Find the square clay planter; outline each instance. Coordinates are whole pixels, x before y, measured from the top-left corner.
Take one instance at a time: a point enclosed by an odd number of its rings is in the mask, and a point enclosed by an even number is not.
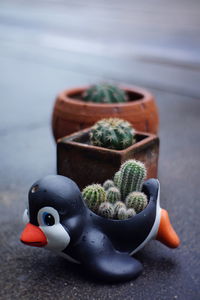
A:
[[[153,134],[136,131],[136,143],[133,145],[123,150],[113,150],[91,145],[89,141],[89,134],[90,128],[79,131],[58,140],[57,147],[57,171],[59,175],[67,176],[76,182],[81,190],[83,188],[87,185],[94,183],[102,183],[106,180],[112,178],[114,174],[120,167],[122,163],[129,159],[134,159],[142,161],[145,165],[147,169],[147,178],[157,178],[158,161],[159,151],[159,138]]]

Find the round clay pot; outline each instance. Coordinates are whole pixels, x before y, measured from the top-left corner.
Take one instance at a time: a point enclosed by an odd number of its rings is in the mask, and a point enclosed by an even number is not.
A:
[[[52,124],[55,140],[69,134],[91,126],[97,121],[103,118],[116,117],[124,119],[130,122],[136,130],[153,133],[157,133],[159,120],[157,107],[153,95],[142,88],[136,87],[127,87],[121,86],[122,89],[125,90],[128,95],[129,101],[126,103],[102,104],[102,103],[85,102],[81,100],[82,93],[88,88],[88,86],[66,90],[60,93],[57,97],[53,111]]]

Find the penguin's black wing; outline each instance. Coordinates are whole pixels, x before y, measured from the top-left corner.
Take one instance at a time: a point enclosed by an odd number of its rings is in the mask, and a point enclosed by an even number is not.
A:
[[[143,268],[141,263],[132,257],[127,253],[121,253],[114,249],[111,242],[106,235],[97,230],[93,230],[88,232],[86,237],[85,235],[82,240],[79,244],[77,249],[79,253],[78,254],[81,262],[90,275],[95,276],[95,277],[104,281],[124,281],[136,278],[142,271]]]

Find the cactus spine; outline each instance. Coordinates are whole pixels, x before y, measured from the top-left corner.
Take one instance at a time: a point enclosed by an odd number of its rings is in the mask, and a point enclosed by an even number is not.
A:
[[[104,202],[99,206],[98,213],[99,215],[106,218],[113,218],[114,214],[114,209],[112,204],[108,202]]]
[[[137,213],[141,212],[147,205],[148,204],[147,197],[144,193],[140,192],[131,192],[127,197],[125,201],[127,208],[133,208],[136,212]]]
[[[106,191],[110,188],[115,186],[114,182],[111,180],[106,180],[103,185],[103,187]]]
[[[127,96],[125,92],[121,89],[118,87],[108,84],[104,84],[106,83],[103,84],[93,85],[90,87],[84,92],[82,97],[83,101],[89,102],[102,103],[113,103],[126,102],[127,100]]]
[[[106,201],[106,193],[103,187],[99,184],[93,184],[84,188],[84,189],[82,192],[83,199],[84,199],[87,205],[92,211],[97,212],[99,207],[102,202]]]
[[[93,184],[88,186],[82,191],[82,195],[88,207],[93,211],[101,216],[114,219],[123,220],[133,217],[136,214],[144,210],[148,203],[147,196],[141,192],[142,188],[142,185],[146,175],[146,169],[143,163],[139,161],[133,160],[129,160],[123,163],[119,171],[115,173],[113,180],[106,180],[103,185],[103,187],[99,184]]]
[[[121,119],[115,118],[110,118],[106,119],[103,119],[99,121],[91,128],[90,135],[90,141],[92,145],[98,146],[111,149],[121,150],[126,148],[133,144],[135,141],[134,139],[135,131],[130,123]]]
[[[118,201],[120,201],[121,196],[120,194],[120,190],[119,192],[118,188],[114,187],[112,187],[108,189],[106,193],[106,195],[107,201],[108,201],[113,204]]]
[[[132,192],[135,191],[141,191],[143,182],[144,182],[144,178],[146,177],[146,169],[143,163],[139,161],[133,160],[128,160],[122,165],[120,169],[120,173],[117,186],[120,190],[122,198],[122,200],[125,200],[126,196]]]

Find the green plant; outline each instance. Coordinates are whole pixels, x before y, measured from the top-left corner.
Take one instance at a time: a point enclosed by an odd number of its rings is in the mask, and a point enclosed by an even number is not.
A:
[[[137,213],[141,212],[147,205],[148,204],[147,197],[144,193],[140,192],[131,192],[127,197],[125,201],[127,208],[133,208],[136,212]]]
[[[114,214],[114,209],[112,204],[108,202],[104,202],[99,206],[98,213],[99,215],[106,218],[113,218]]]
[[[118,220],[124,220],[128,218],[127,213],[127,209],[122,207],[122,208],[119,209],[116,216]]]
[[[119,209],[123,208],[126,209],[126,205],[121,201],[117,201],[116,203],[115,201],[114,208],[114,217],[117,218],[117,216]]]
[[[128,208],[130,209],[127,209],[127,218],[130,218],[136,215],[136,211],[132,208]]]
[[[134,137],[135,131],[130,123],[121,119],[117,118],[110,118],[106,119],[103,119],[99,121],[91,128],[90,135],[90,141],[92,145],[98,146],[111,149],[121,150],[126,148],[133,144],[135,142]]]
[[[107,190],[111,187],[114,187],[115,185],[113,181],[111,180],[106,180],[103,185],[103,187],[106,191]]]
[[[104,84],[93,85],[88,88],[83,94],[82,96],[82,100],[87,102],[104,103],[118,103],[122,102],[122,103],[127,101],[127,96],[125,92],[123,90],[116,86],[110,84],[102,83]]]
[[[119,189],[121,193],[122,198],[123,202],[125,199],[131,192],[136,191],[141,191],[143,182],[144,182],[144,178],[146,177],[146,169],[143,163],[139,161],[133,160],[128,160],[121,166],[118,180],[117,181],[117,186]]]
[[[118,201],[120,201],[121,197],[119,189],[116,187],[111,187],[107,190],[106,195],[107,201],[108,201],[113,204]]]
[[[88,186],[83,189],[82,194],[83,198],[87,205],[92,211],[97,212],[100,205],[102,203],[106,201],[106,193],[103,187],[99,184],[93,184]]]

